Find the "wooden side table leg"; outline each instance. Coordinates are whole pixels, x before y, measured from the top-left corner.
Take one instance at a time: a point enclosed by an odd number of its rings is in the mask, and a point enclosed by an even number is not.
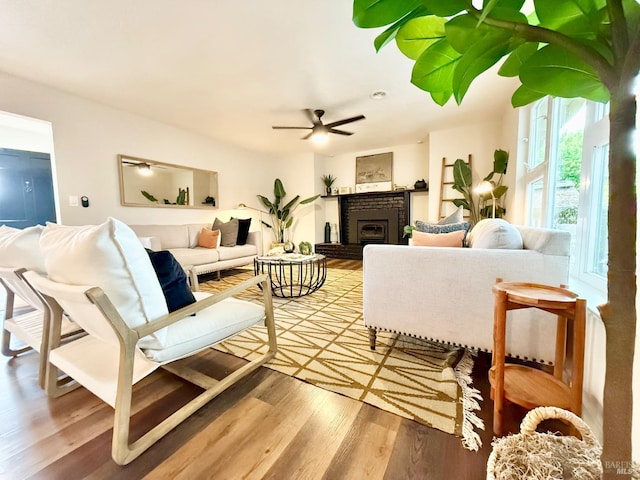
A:
[[[507,292],[500,290],[495,294],[494,319],[494,349],[492,362],[494,366],[494,385],[493,400],[494,404],[493,419],[493,431],[496,436],[502,436],[502,420],[504,405],[504,375],[505,355],[506,345],[505,347],[507,300]]]
[[[584,365],[585,343],[586,319],[586,299],[576,299],[574,321],[573,344],[572,379],[571,380],[571,411],[581,417],[582,409],[582,398]]]

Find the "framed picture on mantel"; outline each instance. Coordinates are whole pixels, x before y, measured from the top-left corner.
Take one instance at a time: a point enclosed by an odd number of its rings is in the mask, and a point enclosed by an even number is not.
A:
[[[392,191],[393,152],[378,154],[356,157],[356,193],[383,191]]]

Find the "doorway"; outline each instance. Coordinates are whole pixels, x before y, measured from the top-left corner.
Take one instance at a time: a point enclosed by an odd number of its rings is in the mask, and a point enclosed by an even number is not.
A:
[[[0,148],[0,223],[15,228],[21,228],[56,221],[56,215],[50,154],[46,153]]]

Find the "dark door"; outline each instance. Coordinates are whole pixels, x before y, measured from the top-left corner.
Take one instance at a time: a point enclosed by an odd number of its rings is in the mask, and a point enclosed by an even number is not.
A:
[[[33,152],[8,149],[0,149],[0,223],[16,228],[22,228],[47,222],[56,222],[56,216],[50,155],[46,153]]]

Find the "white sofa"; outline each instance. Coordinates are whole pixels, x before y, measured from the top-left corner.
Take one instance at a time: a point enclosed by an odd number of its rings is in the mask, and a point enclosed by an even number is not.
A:
[[[375,345],[375,335],[378,330],[390,331],[491,352],[493,341],[493,311],[494,299],[492,287],[498,277],[506,281],[532,282],[553,285],[568,284],[570,236],[567,232],[517,226],[522,236],[524,248],[519,250],[433,247],[393,245],[366,245],[363,254],[363,305],[364,323],[369,328],[372,349]],[[508,322],[507,351],[509,355],[552,364],[554,356],[555,317],[533,309],[511,312],[517,320]]]
[[[211,228],[211,224],[185,224],[181,225],[129,225],[146,247],[156,251],[161,250],[169,250],[183,267],[193,266],[193,270],[196,275],[214,272],[245,265],[252,263],[255,257],[262,254],[261,237],[258,231],[249,233],[246,245],[237,245],[233,247],[227,247],[221,246],[214,249],[203,248],[198,246],[198,236],[203,227]]]

